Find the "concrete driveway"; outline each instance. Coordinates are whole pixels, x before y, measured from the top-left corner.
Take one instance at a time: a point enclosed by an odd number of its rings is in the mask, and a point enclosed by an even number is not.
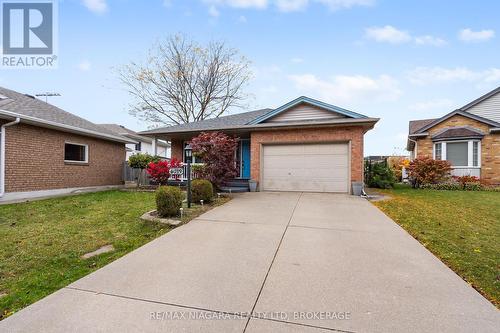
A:
[[[147,331],[170,332],[396,332],[498,332],[500,328],[499,311],[386,216],[364,199],[344,195],[300,193],[247,193],[185,225],[163,236],[0,322],[0,332],[70,332],[106,331],[129,332]]]

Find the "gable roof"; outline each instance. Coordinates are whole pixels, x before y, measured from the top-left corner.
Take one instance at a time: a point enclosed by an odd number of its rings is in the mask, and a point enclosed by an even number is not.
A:
[[[414,134],[420,129],[436,120],[438,120],[434,118],[435,119],[433,119],[413,120],[409,122],[409,135]]]
[[[352,111],[348,110],[323,102],[304,96],[300,96],[294,100],[287,103],[280,107],[258,117],[248,123],[249,125],[262,123],[266,120],[275,116],[299,104],[304,103],[310,104],[326,110],[346,116],[346,117],[359,119],[360,118],[367,118],[366,116],[356,113]]]
[[[119,135],[132,138],[133,139],[144,142],[152,143],[153,139],[150,139],[152,138],[146,136],[140,135],[136,132],[121,125],[117,124],[99,124],[99,125],[107,130]],[[171,145],[166,142],[162,141],[158,141],[158,144],[162,146],[169,147]]]
[[[460,108],[459,110],[466,111],[471,108],[475,106],[485,100],[497,94],[498,93],[500,93],[500,87],[497,88],[483,95],[471,102]]]
[[[270,109],[262,109],[253,111],[213,118],[200,121],[165,127],[158,128],[151,130],[139,132],[139,134],[151,134],[170,133],[186,131],[186,132],[195,131],[205,131],[222,129],[227,128],[233,128],[243,126],[254,119],[272,110]]]
[[[97,137],[113,141],[124,142],[134,142],[129,139],[119,135],[91,122],[38,99],[32,96],[19,93],[6,88],[0,87],[0,117],[13,118],[19,117],[22,123],[27,123],[43,127],[55,128],[62,131],[79,133],[83,135]]]
[[[380,119],[376,118],[372,118],[347,110],[328,104],[305,97],[300,97],[292,101],[277,109],[270,109],[268,108],[215,118],[184,124],[177,125],[139,132],[138,134],[143,135],[180,134],[180,133],[222,130],[246,130],[285,127],[310,126],[324,126],[348,124],[368,124],[372,127]],[[303,121],[293,121],[278,123],[263,123],[263,121],[287,109],[304,102],[316,105],[324,109],[328,108],[332,112],[340,113],[347,116],[345,118],[309,120]]]
[[[500,123],[478,116],[462,110],[458,109],[458,110],[453,111],[440,118],[436,119],[428,124],[419,129],[414,133],[412,134],[417,134],[422,133],[429,129],[446,120],[456,115],[460,115],[489,125],[493,127],[499,127]]]

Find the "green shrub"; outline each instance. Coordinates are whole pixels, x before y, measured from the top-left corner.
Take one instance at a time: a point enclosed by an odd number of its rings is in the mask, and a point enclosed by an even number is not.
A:
[[[443,183],[430,184],[432,183],[421,184],[419,188],[424,189],[443,190],[449,190],[454,191],[461,190],[463,189],[461,185],[459,183],[455,182],[441,182]]]
[[[433,184],[427,183],[429,184],[421,184],[420,187],[422,189],[445,190],[456,191],[475,191],[488,190],[478,182],[470,182],[462,183],[454,181],[445,182]]]
[[[480,182],[466,182],[464,185],[463,189],[467,191],[480,191],[482,190],[482,186]]]
[[[183,194],[180,188],[172,186],[160,186],[157,190],[155,196],[158,215],[161,217],[170,217],[177,216],[182,206]]]
[[[377,163],[372,165],[371,169],[367,178],[367,182],[369,187],[382,188],[386,189],[387,188],[392,188],[395,182],[395,178],[392,170],[384,163]]]
[[[198,203],[201,199],[202,200],[206,203],[210,202],[212,200],[213,194],[213,187],[211,182],[205,179],[194,179],[191,184],[192,202]]]
[[[133,168],[141,169],[146,169],[149,163],[150,163],[156,158],[146,153],[142,154],[143,153],[139,153],[130,156],[128,162],[129,166]]]

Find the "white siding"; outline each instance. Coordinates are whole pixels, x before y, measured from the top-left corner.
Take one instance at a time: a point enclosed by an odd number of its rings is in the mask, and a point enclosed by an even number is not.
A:
[[[332,119],[341,118],[345,118],[345,116],[341,114],[326,110],[306,103],[302,103],[279,114],[265,121],[269,123],[280,122],[298,121],[311,120]]]
[[[473,114],[498,122],[500,122],[500,92],[496,94],[483,101],[467,110],[466,111]]]
[[[127,161],[129,157],[134,154],[139,153],[147,153],[151,155],[153,155],[154,154],[152,144],[147,142],[142,142],[141,145],[141,151],[135,151],[135,144],[126,144],[126,148],[128,148],[132,150],[133,151],[127,151],[126,156]],[[169,158],[170,156],[170,148],[158,145],[157,148],[157,155],[163,157]]]
[[[460,177],[461,176],[474,176],[478,178],[480,178],[481,169],[479,168],[469,168],[466,167],[462,168],[453,168],[451,171],[451,175]]]

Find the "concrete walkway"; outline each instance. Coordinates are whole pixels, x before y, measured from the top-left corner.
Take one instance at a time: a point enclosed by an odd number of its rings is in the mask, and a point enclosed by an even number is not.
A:
[[[278,193],[249,193],[237,196],[234,200],[203,215],[198,219],[163,236],[0,322],[0,331],[11,332],[140,332],[381,332],[498,332],[500,328],[499,311],[386,216],[364,199],[334,194]]]

